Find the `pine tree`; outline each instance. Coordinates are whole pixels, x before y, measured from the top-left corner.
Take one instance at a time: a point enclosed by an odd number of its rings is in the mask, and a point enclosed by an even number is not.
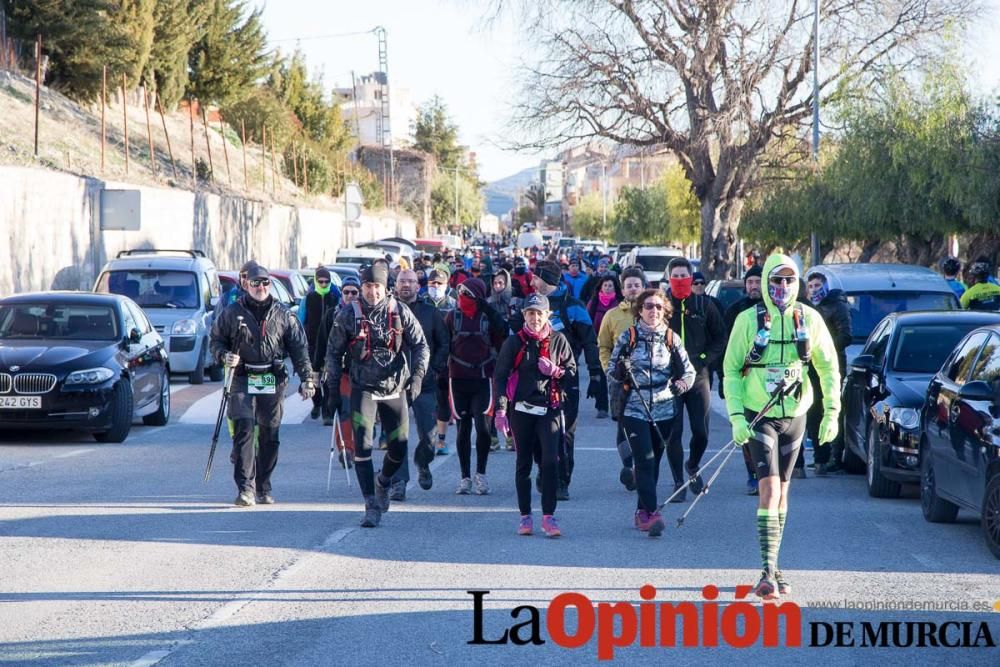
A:
[[[108,66],[109,86],[117,86],[122,74],[126,74],[131,82],[136,82],[149,57],[152,41],[154,0],[4,0],[11,35],[26,42],[33,42],[37,34],[43,38],[43,54],[49,57],[45,83],[81,101],[90,101],[98,97],[101,89],[102,68]]]
[[[244,17],[247,3],[241,0],[213,0],[204,31],[189,53],[190,78],[187,93],[203,102],[224,104],[238,100],[247,95],[258,81],[266,72],[267,64],[266,37],[260,17],[261,9],[255,9]]]
[[[202,36],[211,4],[206,0],[156,0],[154,12],[155,31],[148,67],[143,77],[146,83],[155,87],[164,106],[171,109],[181,100],[188,83],[188,56],[193,46]]]

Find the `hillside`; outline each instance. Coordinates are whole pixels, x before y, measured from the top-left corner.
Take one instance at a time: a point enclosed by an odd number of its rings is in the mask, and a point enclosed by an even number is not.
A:
[[[521,171],[509,176],[487,184],[483,189],[483,193],[486,199],[487,210],[491,213],[499,216],[511,211],[519,192],[524,190],[538,178],[538,169],[533,167]]]
[[[209,144],[215,181],[202,180],[195,184],[192,178],[192,141],[191,124],[186,107],[166,114],[164,118],[176,169],[176,178],[170,161],[163,120],[153,107],[148,112],[154,145],[156,172],[150,159],[149,138],[141,93],[129,94],[127,110],[123,115],[120,92],[111,95],[106,111],[106,136],[105,168],[101,169],[101,106],[82,107],[59,93],[42,87],[39,129],[39,157],[34,157],[34,80],[11,72],[0,71],[0,163],[50,168],[84,176],[141,184],[204,190],[254,199],[284,203],[306,203],[313,207],[333,207],[336,201],[329,196],[308,195],[289,178],[282,177],[282,155],[273,156],[278,178],[273,177],[270,146],[263,157],[261,145],[248,142],[246,153],[247,186],[244,182],[243,150],[239,138],[239,128],[221,127],[219,121],[210,121],[207,146],[204,128],[199,114],[195,120],[193,138],[195,159],[209,164]],[[130,167],[126,175],[124,119],[127,114]],[[229,169],[227,174],[226,152],[228,152]]]

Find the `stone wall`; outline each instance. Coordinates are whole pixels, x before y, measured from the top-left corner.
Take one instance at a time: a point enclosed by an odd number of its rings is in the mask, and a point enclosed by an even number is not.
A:
[[[270,268],[314,266],[321,262],[333,263],[339,247],[392,236],[416,238],[416,224],[408,218],[366,213],[357,227],[345,225],[342,210],[298,207],[192,191],[148,187],[83,177],[35,168],[0,166],[0,255],[10,259],[0,267],[0,295],[48,289],[90,289],[104,263],[122,249],[148,247],[203,250],[220,269],[236,269],[251,256]],[[141,227],[139,231],[100,231],[100,192],[104,189],[138,189],[141,193]]]
[[[425,152],[409,149],[394,149],[392,156],[396,189],[396,200],[400,208],[411,213],[417,220],[417,227],[420,237],[427,238],[432,237],[431,202],[431,192],[436,166],[435,156]],[[388,149],[378,146],[365,145],[357,148],[356,159],[382,182],[384,188],[388,180],[390,155]]]

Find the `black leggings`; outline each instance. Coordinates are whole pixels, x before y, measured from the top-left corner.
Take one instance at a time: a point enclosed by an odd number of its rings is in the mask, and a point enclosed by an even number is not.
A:
[[[249,395],[246,377],[237,377],[233,379],[232,390],[226,414],[233,422],[233,441],[236,458],[234,465],[234,480],[240,491],[255,492],[260,495],[272,492],[270,478],[276,466],[280,444],[279,432],[283,411],[283,402],[287,381],[279,382],[273,395]],[[255,452],[255,425],[257,429],[257,446]]]
[[[476,470],[477,474],[485,474],[491,443],[488,412],[492,409],[492,384],[489,379],[477,380],[452,379],[450,388],[452,406],[457,422],[457,434],[456,445],[462,478],[470,477],[472,426],[476,429],[476,451],[477,455]]]
[[[388,448],[382,464],[382,476],[390,479],[407,457],[408,420],[408,410],[405,395],[401,392],[397,398],[375,401],[371,392],[354,387],[351,392],[351,413],[354,435],[356,473],[363,496],[374,495],[374,470],[372,460],[372,447],[376,414],[381,422],[383,431],[387,436]]]
[[[512,409],[509,418],[516,451],[515,485],[520,513],[525,516],[531,513],[531,491],[530,478],[533,462],[539,462],[542,484],[541,498],[543,514],[553,514],[556,508],[557,464],[561,438],[560,414],[558,410],[549,409],[545,415],[531,415]]]
[[[658,505],[656,491],[661,460],[665,449],[665,443],[659,433],[669,438],[670,429],[675,418],[654,423],[636,418],[625,416],[622,421],[623,431],[632,451],[635,470],[637,493],[637,508],[652,512],[656,511]],[[675,473],[674,478],[676,483],[678,479]]]
[[[683,453],[682,437],[683,433],[683,412],[685,407],[691,429],[691,437],[689,445],[688,462],[695,468],[700,467],[701,459],[707,449],[709,422],[709,409],[711,398],[707,369],[702,369],[690,390],[677,399],[676,406],[677,411],[674,418],[672,430],[669,435],[668,459],[675,479],[686,477],[682,469]]]

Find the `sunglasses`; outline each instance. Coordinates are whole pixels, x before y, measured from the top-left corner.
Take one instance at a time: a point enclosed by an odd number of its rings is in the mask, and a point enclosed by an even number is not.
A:
[[[665,309],[664,304],[660,303],[646,302],[642,305],[644,310],[651,310],[655,309],[661,311]]]
[[[319,279],[315,282],[319,285],[329,285],[331,281],[323,279]]]
[[[354,289],[346,289],[341,292],[345,296],[354,296],[359,294],[358,290]]]
[[[692,284],[694,286],[703,286],[707,283],[704,281],[693,281]]]
[[[777,276],[770,278],[770,283],[775,285],[779,285],[784,284],[789,285],[797,282],[797,278],[793,276]]]
[[[251,287],[267,287],[271,285],[271,280],[267,278],[260,279],[252,279],[248,281]]]

